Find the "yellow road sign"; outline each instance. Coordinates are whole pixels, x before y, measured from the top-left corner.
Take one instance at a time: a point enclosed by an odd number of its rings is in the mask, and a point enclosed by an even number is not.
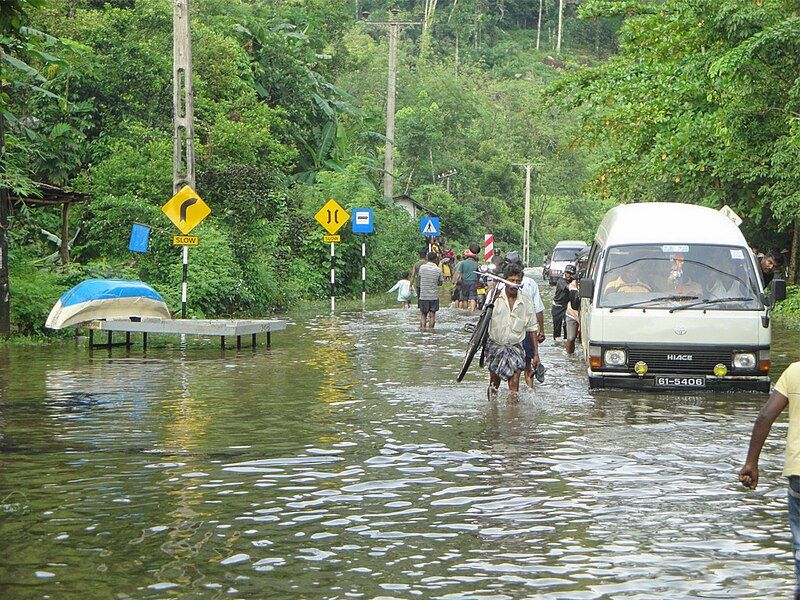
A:
[[[327,243],[331,243],[340,242],[341,240],[341,236],[339,235],[326,235],[324,236],[323,237],[323,241]]]
[[[349,218],[349,213],[334,200],[330,199],[315,215],[316,220],[327,230],[329,234],[334,234],[346,223]]]
[[[199,236],[173,236],[173,245],[199,246]]]
[[[211,209],[189,185],[185,186],[164,205],[162,206],[162,210],[165,214],[184,235],[188,235],[199,223],[211,213]]]

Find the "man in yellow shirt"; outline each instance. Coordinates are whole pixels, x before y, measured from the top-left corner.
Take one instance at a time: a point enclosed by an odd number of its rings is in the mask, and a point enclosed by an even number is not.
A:
[[[775,386],[769,399],[758,415],[752,431],[746,461],[739,474],[739,480],[746,488],[755,489],[759,478],[758,462],[761,451],[772,425],[778,416],[789,405],[789,426],[787,437],[783,475],[789,478],[788,499],[788,508],[796,579],[800,583],[800,361],[791,364],[781,376]],[[800,585],[794,596],[800,599]]]

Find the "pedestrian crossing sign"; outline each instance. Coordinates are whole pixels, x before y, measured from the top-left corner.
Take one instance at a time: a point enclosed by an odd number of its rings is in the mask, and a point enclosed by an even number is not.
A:
[[[428,237],[436,237],[440,235],[440,225],[438,217],[423,217],[420,222],[419,230],[422,235]]]

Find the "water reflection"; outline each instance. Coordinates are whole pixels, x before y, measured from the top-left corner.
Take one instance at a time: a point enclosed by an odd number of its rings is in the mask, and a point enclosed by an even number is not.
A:
[[[779,474],[785,424],[779,423],[764,453],[762,490],[754,494],[741,490],[735,478],[753,419],[765,397],[740,394],[689,396],[587,391],[581,362],[548,341],[541,354],[549,369],[545,383],[523,393],[519,404],[485,400],[486,375],[476,369],[459,385],[453,379],[466,336],[460,328],[470,316],[445,308],[434,332],[418,332],[415,311],[386,310],[299,319],[291,331],[275,337],[273,349],[218,356],[208,350],[152,351],[147,359],[94,357],[72,350],[0,348],[0,499],[15,490],[24,493],[26,510],[0,512],[0,529],[5,551],[0,563],[3,597],[68,596],[159,598],[175,595],[211,597],[638,598],[718,597],[755,598],[788,596],[792,588],[783,481]]]

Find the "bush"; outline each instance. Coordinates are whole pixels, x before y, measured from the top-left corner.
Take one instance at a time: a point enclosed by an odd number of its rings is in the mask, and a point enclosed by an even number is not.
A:
[[[54,271],[39,268],[26,256],[18,257],[11,254],[9,258],[10,273],[11,319],[12,330],[21,335],[31,335],[40,334],[46,331],[44,327],[48,314],[58,299],[69,287],[63,283],[62,277]]]

